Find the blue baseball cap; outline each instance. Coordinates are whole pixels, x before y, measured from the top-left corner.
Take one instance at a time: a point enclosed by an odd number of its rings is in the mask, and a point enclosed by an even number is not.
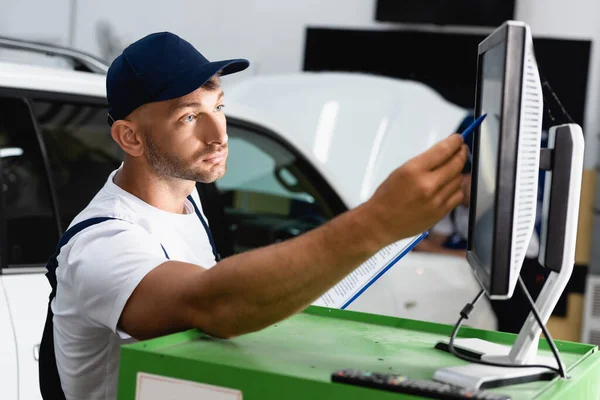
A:
[[[108,121],[111,126],[114,121],[124,118],[136,109],[144,104],[172,99],[186,95],[198,89],[219,72],[223,75],[227,75],[244,70],[249,66],[249,61],[244,59],[233,59],[210,62],[196,49],[189,42],[170,32],[161,32],[148,35],[128,46],[112,63],[107,73],[106,83],[107,99],[109,104]]]

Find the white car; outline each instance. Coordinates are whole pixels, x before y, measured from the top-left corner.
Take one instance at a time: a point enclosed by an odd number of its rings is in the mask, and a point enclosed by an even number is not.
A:
[[[228,233],[235,252],[287,239],[311,229],[367,199],[390,171],[456,129],[467,112],[447,102],[431,89],[418,83],[357,74],[302,73],[283,76],[253,77],[225,87],[230,153],[227,175],[217,183],[225,209]],[[106,120],[105,65],[91,56],[64,49],[25,43],[0,38],[0,46],[33,50],[60,56],[75,66],[77,70],[0,61],[0,351],[0,399],[40,399],[37,358],[50,290],[44,267],[65,228],[104,183],[109,173],[121,163],[121,151],[111,138]],[[465,260],[454,257],[411,252],[351,305],[353,310],[453,324],[464,304],[480,290]],[[495,330],[497,321],[488,302],[481,301],[467,324],[479,328]]]

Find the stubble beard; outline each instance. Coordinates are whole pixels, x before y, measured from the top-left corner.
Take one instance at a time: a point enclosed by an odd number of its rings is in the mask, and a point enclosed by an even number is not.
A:
[[[162,178],[171,179],[179,179],[207,183],[211,183],[216,181],[224,176],[226,172],[226,160],[220,165],[207,164],[205,169],[201,168],[203,163],[198,163],[190,165],[184,160],[175,156],[166,153],[159,149],[150,132],[145,135],[146,139],[145,153],[149,164],[155,174]],[[204,157],[217,151],[227,151],[227,145],[219,147],[212,147],[205,150],[194,158],[194,160],[199,160]]]

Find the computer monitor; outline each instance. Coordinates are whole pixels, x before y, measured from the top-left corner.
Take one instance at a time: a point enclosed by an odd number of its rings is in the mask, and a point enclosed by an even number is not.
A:
[[[456,338],[466,311],[462,312],[448,343],[437,342],[435,348],[453,352],[471,364],[439,368],[434,375],[435,380],[464,387],[487,388],[552,378],[555,372],[566,375],[564,365],[558,361],[558,350],[555,359],[537,354],[541,328],[547,321],[571,277],[575,259],[578,214],[583,166],[584,142],[581,127],[573,123],[552,126],[549,131],[547,148],[540,149],[543,105],[542,91],[529,28],[522,22],[507,21],[479,44],[475,116],[488,114],[473,136],[473,159],[467,258],[483,289],[491,299],[508,299],[513,294],[535,225],[539,170],[546,171],[542,212],[542,228],[538,261],[549,273],[538,296],[514,343],[511,347],[476,338]],[[558,53],[555,62],[569,62]]]
[[[543,107],[542,88],[535,59],[531,34],[528,26],[522,22],[507,21],[479,44],[476,86],[475,117],[488,114],[472,137],[472,179],[467,250],[467,259],[481,285],[491,299],[506,299],[512,297],[535,225]]]

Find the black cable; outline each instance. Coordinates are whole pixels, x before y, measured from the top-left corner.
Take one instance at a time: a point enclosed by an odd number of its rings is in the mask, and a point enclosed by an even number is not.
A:
[[[463,320],[468,319],[469,314],[471,313],[475,305],[484,294],[484,290],[481,290],[473,301],[465,306],[461,312],[461,316],[455,325],[448,344],[450,353],[458,358],[468,362],[491,366],[513,368],[541,368],[548,369],[562,376],[561,370],[547,365],[535,364],[518,364],[498,363],[470,357],[459,353],[454,347],[454,342]]]
[[[568,378],[564,365],[558,351],[552,338],[544,323],[542,322],[534,302],[529,293],[520,275],[519,275],[518,279],[520,286],[529,302],[532,312],[538,324],[542,330],[547,341],[556,360],[559,370],[561,377]]]

